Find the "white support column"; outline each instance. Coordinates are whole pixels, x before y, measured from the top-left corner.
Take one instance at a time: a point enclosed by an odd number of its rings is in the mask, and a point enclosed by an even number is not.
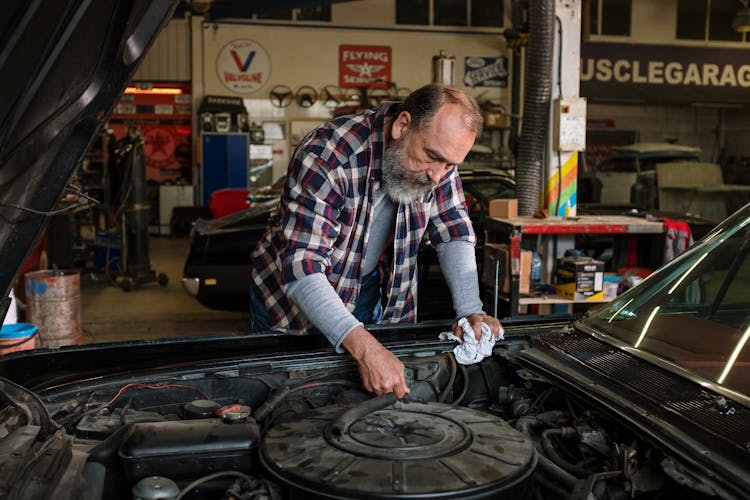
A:
[[[543,187],[544,199],[543,206],[553,215],[575,215],[577,207],[577,189],[578,151],[583,149],[585,142],[586,113],[585,100],[579,97],[581,28],[582,0],[555,0],[555,16],[553,68],[549,136],[546,159],[547,167],[544,178],[546,182]]]
[[[585,144],[585,131],[586,125],[585,100],[579,97],[580,75],[580,57],[582,0],[555,0],[555,27],[550,115],[550,122],[544,179],[543,194],[543,205],[553,216],[575,216],[577,212],[577,181],[579,161],[579,152]],[[551,284],[554,280],[552,274],[556,266],[556,259],[563,256],[566,250],[575,248],[575,235],[550,235],[537,243],[538,249],[542,254],[543,264],[543,281]],[[559,306],[571,313],[570,307]]]

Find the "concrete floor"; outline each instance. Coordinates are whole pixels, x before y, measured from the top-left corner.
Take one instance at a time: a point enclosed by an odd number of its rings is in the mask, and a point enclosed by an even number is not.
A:
[[[81,275],[81,303],[83,343],[94,343],[120,341],[135,339],[152,339],[227,334],[244,335],[249,333],[249,314],[244,312],[219,311],[206,308],[185,292],[180,281],[189,246],[189,239],[185,237],[162,237],[152,236],[149,241],[149,258],[152,270],[157,274],[164,273],[170,278],[166,287],[154,282],[136,286],[132,291],[126,292],[121,287],[113,285],[105,273],[86,273]]]

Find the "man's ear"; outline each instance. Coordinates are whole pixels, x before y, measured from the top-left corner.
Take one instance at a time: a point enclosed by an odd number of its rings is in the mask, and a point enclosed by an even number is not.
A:
[[[391,137],[396,140],[400,139],[406,134],[410,124],[411,120],[411,116],[409,112],[405,111],[401,111],[396,117],[392,123],[391,132]]]

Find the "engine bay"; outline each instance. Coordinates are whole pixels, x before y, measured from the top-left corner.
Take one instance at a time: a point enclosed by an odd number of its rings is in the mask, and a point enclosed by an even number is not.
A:
[[[601,406],[517,361],[516,355],[529,347],[529,340],[517,339],[498,343],[493,356],[475,365],[459,366],[445,344],[421,348],[402,356],[411,393],[400,402],[390,395],[376,397],[362,390],[355,365],[346,355],[282,356],[251,362],[229,362],[166,368],[151,372],[83,381],[46,390],[42,397],[6,383],[3,387],[8,403],[0,411],[0,497],[24,499],[47,498],[123,499],[130,498],[294,499],[301,498],[501,498],[539,499],[700,498],[716,495],[707,482],[625,422],[607,413]]]

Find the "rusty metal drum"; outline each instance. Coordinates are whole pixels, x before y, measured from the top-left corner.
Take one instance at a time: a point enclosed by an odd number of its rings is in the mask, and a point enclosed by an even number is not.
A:
[[[26,273],[27,320],[38,328],[39,336],[39,347],[55,348],[66,345],[81,344],[82,338],[80,275],[77,271],[65,270],[43,270]]]

